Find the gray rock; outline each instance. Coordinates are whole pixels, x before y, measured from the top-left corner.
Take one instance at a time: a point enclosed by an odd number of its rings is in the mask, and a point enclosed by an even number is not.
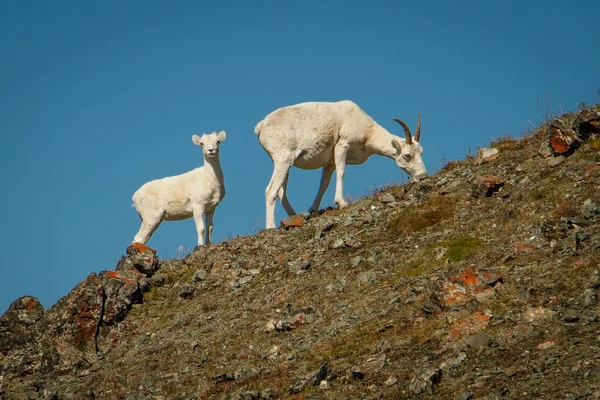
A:
[[[383,384],[388,387],[391,386],[395,385],[398,381],[398,379],[396,376],[392,375],[388,377],[388,378]]]
[[[490,339],[490,338],[487,334],[483,332],[480,332],[467,338],[467,344],[471,347],[475,348],[479,348],[485,346],[489,343]]]
[[[598,205],[590,199],[586,199],[588,200],[585,200],[581,208],[581,212],[585,219],[590,219],[597,215],[599,211]]]
[[[597,302],[597,295],[596,293],[593,289],[589,288],[584,291],[582,298],[583,296],[582,303],[584,307],[588,307],[595,306]]]
[[[370,270],[359,273],[357,276],[358,281],[362,283],[369,283],[370,281],[374,280],[376,276],[376,272],[373,270]]]
[[[551,157],[555,154],[554,153],[550,145],[549,141],[545,140],[543,140],[538,150],[538,154],[543,158],[546,159]]]
[[[324,363],[319,369],[296,381],[290,388],[290,392],[295,394],[299,393],[308,385],[316,386],[320,385],[320,382],[327,379],[327,377],[332,373],[332,367],[328,364]]]
[[[387,193],[382,193],[380,197],[378,199],[380,202],[385,204],[395,202],[396,199],[395,198],[392,194],[385,192]]]
[[[196,289],[194,286],[190,285],[184,285],[180,291],[179,291],[178,295],[180,298],[187,299],[191,298],[194,294]]]
[[[529,186],[533,183],[530,178],[526,176],[526,177],[522,179],[519,183],[519,185],[524,186]]]
[[[197,282],[205,280],[208,274],[209,273],[205,270],[203,269],[199,269],[194,273],[193,278],[192,276],[193,281]]]
[[[239,279],[239,284],[242,285],[246,284],[253,280],[254,278],[254,276],[250,276],[252,275],[248,276],[244,276]]]
[[[446,362],[445,365],[450,368],[456,368],[462,364],[462,363],[467,357],[466,353],[462,352],[460,353],[459,353],[457,357],[451,359]]]
[[[289,267],[290,272],[295,273],[308,270],[311,266],[312,262],[309,258],[304,260],[299,260],[291,264]]]
[[[352,266],[350,267],[355,268],[362,262],[362,258],[363,257],[357,256],[353,259]]]
[[[357,249],[362,247],[363,246],[363,242],[359,240],[352,238],[347,238],[344,240],[344,244],[349,247],[352,248]]]
[[[546,160],[546,164],[551,167],[555,167],[559,165],[565,161],[566,160],[565,156],[561,155],[560,156],[549,158]]]
[[[433,394],[433,385],[440,383],[442,375],[442,370],[438,368],[432,368],[434,367],[428,369],[420,374],[415,376],[410,383],[409,388],[414,394],[419,395],[425,392],[429,394]]]
[[[337,249],[345,247],[346,245],[343,239],[337,239],[333,242],[332,247],[333,249]]]
[[[458,395],[453,399],[456,400],[469,400],[473,399],[473,393],[469,391],[467,391]]]
[[[323,232],[327,232],[331,230],[335,225],[338,222],[337,219],[329,218],[325,218],[327,219],[320,219],[315,223],[315,227],[318,231]]]
[[[260,274],[262,272],[258,269],[250,269],[248,272],[249,275],[256,276]]]

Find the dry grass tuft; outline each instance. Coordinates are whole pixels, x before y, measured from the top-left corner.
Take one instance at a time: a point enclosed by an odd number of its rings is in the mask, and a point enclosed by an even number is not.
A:
[[[404,210],[401,214],[394,218],[388,223],[388,227],[394,229],[399,230],[404,233],[413,233],[418,232],[433,226],[440,222],[448,219],[453,216],[457,202],[449,196],[443,196],[430,199],[425,203],[418,206],[414,206]]]
[[[508,133],[498,138],[494,139],[490,142],[490,147],[494,147],[501,151],[512,151],[522,149],[524,145],[523,141],[518,140]]]

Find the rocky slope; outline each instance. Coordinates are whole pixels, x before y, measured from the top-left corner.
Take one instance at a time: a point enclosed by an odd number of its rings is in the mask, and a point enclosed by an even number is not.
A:
[[[286,219],[280,228],[198,249],[185,259],[171,262],[158,261],[152,249],[131,245],[115,269],[91,275],[47,311],[32,297],[19,298],[0,319],[0,399],[379,399],[427,398],[436,399],[600,399],[600,307],[597,302],[600,280],[600,106],[595,106],[551,121],[520,140],[503,136],[475,157],[448,164],[440,173],[423,182],[385,188],[343,210],[325,210],[317,216]]]

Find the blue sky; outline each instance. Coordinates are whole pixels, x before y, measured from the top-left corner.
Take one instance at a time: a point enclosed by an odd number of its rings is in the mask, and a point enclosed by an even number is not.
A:
[[[190,141],[193,133],[226,130],[227,138],[220,150],[228,194],[215,213],[215,242],[261,230],[265,220],[264,193],[273,165],[252,131],[259,120],[279,107],[306,101],[352,100],[395,135],[402,132],[392,118],[401,118],[414,128],[418,112],[423,118],[422,139],[428,171],[437,172],[446,160],[463,159],[467,151],[487,146],[491,139],[507,134],[518,136],[551,112],[573,110],[580,101],[596,102],[600,85],[600,54],[596,49],[600,4],[596,1],[461,1],[329,1],[278,1],[102,1],[0,1],[0,172],[3,189],[0,194],[0,269],[0,314],[21,295],[34,295],[48,308],[91,273],[113,268],[140,226],[130,197],[145,181],[187,171],[202,164],[201,150]],[[361,197],[377,186],[407,180],[392,160],[375,156],[362,165],[347,168],[345,190],[346,197]],[[163,223],[149,243],[164,259],[178,256],[180,246],[191,250],[197,241],[193,220]],[[320,172],[291,170],[288,198],[297,211],[307,210],[316,194]],[[322,207],[333,204],[333,184],[324,197]],[[277,220],[286,215],[278,204]]]

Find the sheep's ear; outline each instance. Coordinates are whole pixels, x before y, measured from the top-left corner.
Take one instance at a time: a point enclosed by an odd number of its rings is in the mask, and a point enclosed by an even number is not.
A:
[[[192,139],[193,143],[199,146],[202,146],[201,139],[197,134],[194,134],[192,137]]]
[[[220,142],[223,142],[226,138],[226,132],[224,131],[222,131],[218,133],[217,137]]]
[[[401,147],[400,143],[396,140],[392,140],[392,144],[391,142],[393,148],[394,148],[399,152],[401,152]]]

